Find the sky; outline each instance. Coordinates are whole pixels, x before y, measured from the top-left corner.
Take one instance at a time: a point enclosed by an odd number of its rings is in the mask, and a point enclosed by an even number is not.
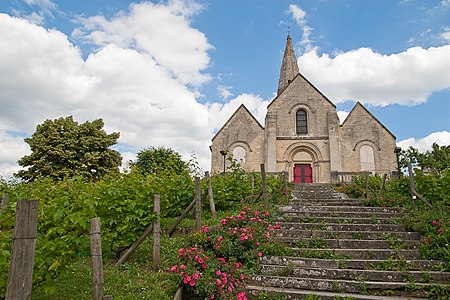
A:
[[[16,162],[31,151],[23,139],[32,135],[37,125],[47,120],[71,115],[78,123],[103,118],[106,132],[120,132],[121,136],[115,148],[120,151],[125,161],[134,159],[137,151],[153,146],[171,147],[188,159],[194,154],[203,170],[210,170],[210,140],[242,102],[263,125],[266,108],[276,93],[282,57],[288,32],[292,37],[301,73],[335,104],[342,121],[358,100],[397,137],[397,144],[403,148],[413,146],[424,152],[435,142],[441,145],[450,145],[450,0],[304,0],[300,1],[270,0],[177,0],[136,2],[123,0],[0,0],[0,176],[7,179],[20,168]]]

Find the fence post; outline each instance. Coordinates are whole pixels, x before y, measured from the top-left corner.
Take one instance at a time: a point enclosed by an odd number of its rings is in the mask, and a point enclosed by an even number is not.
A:
[[[368,197],[368,193],[369,183],[368,179],[369,175],[368,172],[365,172],[365,196],[366,200]]]
[[[267,190],[266,180],[265,165],[263,164],[260,165],[261,170],[262,188],[262,196],[264,200],[266,207],[266,209],[268,205]]]
[[[208,194],[210,206],[211,213],[213,218],[215,218],[217,217],[216,212],[214,200],[212,187],[210,174],[208,170],[207,172],[206,170],[205,175],[207,183]]]
[[[379,192],[379,196],[380,198],[384,189],[387,177],[387,175],[388,174],[384,173],[381,185]]]
[[[38,212],[38,201],[34,200],[19,200],[17,203],[12,250],[10,262],[10,267],[6,295],[6,299],[31,299],[32,283],[36,238],[37,234]]]
[[[2,197],[2,199],[0,205],[0,216],[6,208],[6,207],[8,203],[8,197],[5,193]]]
[[[200,177],[195,177],[195,213],[196,229],[199,230],[201,229],[201,204],[202,206],[201,199],[201,192]]]
[[[414,177],[412,167],[410,162],[408,160],[408,172],[410,180],[411,196],[414,197],[415,185]]]
[[[160,195],[156,194],[155,196],[154,194],[154,211],[156,215],[156,220],[154,221],[153,232],[153,271],[158,271],[160,267]]]
[[[102,253],[101,240],[100,217],[90,219],[90,241],[92,264],[92,275],[93,297],[94,300],[103,300],[103,284],[104,286],[103,270]]]
[[[283,194],[286,195],[287,193],[287,181],[288,173],[289,172],[285,171],[283,173]]]

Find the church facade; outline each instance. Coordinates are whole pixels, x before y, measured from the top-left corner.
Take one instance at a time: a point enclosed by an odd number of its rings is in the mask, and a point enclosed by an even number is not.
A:
[[[241,105],[212,139],[211,152],[211,173],[221,172],[230,165],[225,158],[231,155],[247,171],[259,171],[263,162],[267,172],[288,172],[290,181],[297,183],[328,183],[332,181],[332,174],[338,172],[356,172],[367,171],[380,174],[397,172],[396,137],[382,124],[360,103],[356,103],[344,122],[340,124],[335,105],[300,73],[292,44],[292,38],[288,35],[280,73],[277,95],[268,107],[263,127],[245,106]]]

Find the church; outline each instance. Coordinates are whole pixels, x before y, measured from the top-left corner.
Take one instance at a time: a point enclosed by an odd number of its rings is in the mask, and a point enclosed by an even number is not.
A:
[[[247,171],[260,171],[260,164],[265,164],[266,172],[288,172],[290,181],[297,183],[329,183],[333,181],[333,174],[355,173],[364,171],[380,174],[390,174],[397,171],[396,138],[386,127],[361,104],[357,102],[343,123],[340,124],[335,105],[309,81],[300,72],[290,36],[288,35],[280,72],[277,95],[268,106],[264,127],[243,104],[239,107],[212,139],[211,152],[211,173],[223,172],[231,163],[225,159],[230,155]]]

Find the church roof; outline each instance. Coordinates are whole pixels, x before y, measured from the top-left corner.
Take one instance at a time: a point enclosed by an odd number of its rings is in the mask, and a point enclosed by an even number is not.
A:
[[[292,39],[288,33],[282,64],[280,70],[280,75],[279,79],[277,95],[281,94],[284,90],[295,77],[299,74],[299,70],[295,54],[292,43]]]
[[[352,114],[354,114],[357,108],[361,108],[369,115],[383,128],[395,139],[396,139],[396,136],[388,129],[367,109],[358,101],[347,116],[343,123],[342,123],[341,127],[343,127],[349,119]]]
[[[212,142],[222,131],[234,118],[238,113],[242,111],[244,113],[249,115],[256,123],[260,128],[264,130],[264,128],[254,116],[246,107],[243,103],[239,107],[227,121],[218,131],[214,136],[212,139]]]

